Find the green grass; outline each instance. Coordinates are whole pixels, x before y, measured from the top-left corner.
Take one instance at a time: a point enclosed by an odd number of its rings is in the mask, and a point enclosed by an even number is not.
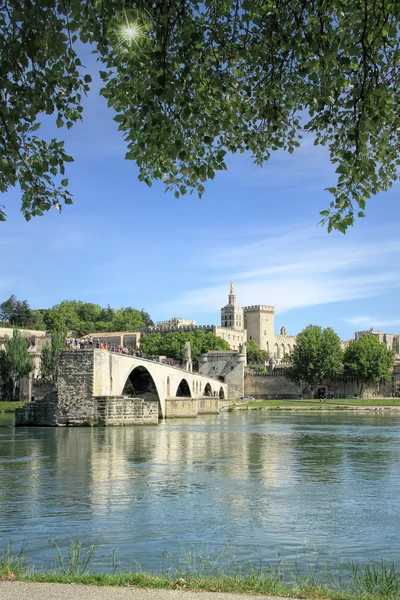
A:
[[[1,401],[0,399],[0,413],[10,413],[15,411],[15,409],[24,406],[25,403],[26,405],[26,401],[18,402],[20,401]]]
[[[278,409],[301,408],[316,410],[328,408],[333,409],[344,409],[349,407],[378,406],[400,406],[400,398],[385,398],[383,399],[329,399],[321,403],[319,400],[256,400],[243,404],[232,405],[230,408],[234,409],[247,408],[265,408]]]
[[[400,572],[394,565],[383,562],[370,564],[364,567],[349,564],[345,571],[342,564],[332,569],[323,564],[305,567],[300,571],[297,562],[291,567],[280,560],[275,565],[258,567],[248,562],[238,563],[228,550],[214,556],[204,552],[184,551],[183,556],[177,559],[164,552],[164,557],[172,564],[166,571],[158,574],[145,573],[140,570],[130,572],[121,570],[114,550],[111,554],[110,574],[97,574],[89,572],[97,549],[96,545],[85,545],[81,540],[72,540],[65,555],[56,543],[52,542],[55,553],[55,562],[51,572],[37,572],[27,561],[24,544],[18,552],[11,541],[0,556],[0,580],[17,580],[27,582],[82,584],[105,586],[132,586],[141,588],[195,590],[236,593],[245,593],[325,600],[398,600],[400,596]]]

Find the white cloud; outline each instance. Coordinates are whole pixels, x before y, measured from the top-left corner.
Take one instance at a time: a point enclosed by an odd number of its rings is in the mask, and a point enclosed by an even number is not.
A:
[[[368,315],[358,315],[360,316],[345,318],[344,320],[348,323],[367,329],[381,327],[400,327],[400,319],[385,319]]]
[[[229,281],[234,280],[238,302],[242,306],[257,304],[275,305],[277,313],[308,306],[378,296],[400,287],[400,241],[393,235],[393,241],[387,241],[390,236],[374,231],[374,235],[367,231],[346,237],[340,234],[327,235],[326,230],[315,228],[300,228],[272,231],[250,242],[216,246],[211,235],[208,247],[195,261],[194,267],[210,265],[206,274],[208,281],[217,283],[202,288],[189,290],[163,307],[163,313],[181,311],[187,314],[189,309],[197,313],[213,312],[225,303]]]

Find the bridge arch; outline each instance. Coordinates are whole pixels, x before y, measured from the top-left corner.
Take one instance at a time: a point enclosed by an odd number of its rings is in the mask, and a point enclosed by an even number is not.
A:
[[[161,399],[155,382],[151,374],[146,367],[140,365],[133,368],[133,369],[129,374],[124,387],[122,394],[126,395],[128,394],[138,398],[142,398],[145,400],[157,400],[158,404],[159,419],[163,417],[161,403]]]
[[[176,392],[176,397],[191,397],[191,393],[189,384],[185,378],[183,378],[180,382]]]
[[[211,396],[212,394],[212,390],[211,386],[209,382],[208,381],[204,389],[204,396]]]
[[[225,396],[223,388],[221,387],[219,391],[219,399],[223,399],[221,400],[225,399]]]

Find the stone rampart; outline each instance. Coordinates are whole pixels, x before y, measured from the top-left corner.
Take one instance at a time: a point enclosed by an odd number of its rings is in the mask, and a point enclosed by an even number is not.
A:
[[[258,374],[250,371],[245,371],[244,388],[244,396],[253,396],[255,399],[296,398],[300,396],[306,397],[317,396],[319,388],[324,389],[327,396],[330,394],[337,398],[344,398],[348,395],[355,396],[359,395],[359,383],[356,377],[348,376],[339,377],[337,381],[331,384],[327,382],[323,382],[315,386],[313,391],[309,390],[307,391],[302,387],[290,382],[284,377],[285,369],[276,369],[271,373]],[[393,389],[393,382],[387,382],[379,385],[366,386],[363,393],[363,398],[391,397]]]
[[[167,333],[181,331],[179,332],[185,331],[185,332],[189,331],[202,330],[207,332],[209,331],[213,331],[214,325],[187,325],[183,326],[152,326],[142,327],[137,330],[143,333],[162,333],[166,334]]]
[[[284,334],[275,334],[275,341],[278,342],[291,342],[296,343],[297,339],[297,337],[292,335]]]
[[[249,306],[243,307],[243,311],[248,311],[246,312],[255,311],[260,311],[275,312],[275,306],[261,305],[253,305]]]
[[[263,375],[254,375],[250,376],[246,375],[244,382],[244,396],[252,396],[256,399],[275,399],[276,397],[281,398],[297,398],[301,393],[301,391],[297,385],[287,380],[281,375],[261,374]]]

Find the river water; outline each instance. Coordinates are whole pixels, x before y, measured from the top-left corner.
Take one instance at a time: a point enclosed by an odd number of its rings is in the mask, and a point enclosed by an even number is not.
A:
[[[156,571],[166,566],[163,551],[178,557],[192,547],[198,552],[218,553],[228,546],[237,559],[265,563],[282,560],[316,561],[336,564],[341,561],[365,562],[382,559],[400,562],[400,413],[302,413],[296,412],[242,411],[191,419],[165,421],[154,427],[66,428],[13,428],[9,415],[0,415],[0,554],[10,537],[18,545],[24,541],[37,567],[49,568],[56,554],[48,541],[56,540],[64,552],[73,538],[101,545],[96,555],[96,570],[110,570],[112,549],[117,548],[122,566],[133,567],[138,562],[144,570]]]

